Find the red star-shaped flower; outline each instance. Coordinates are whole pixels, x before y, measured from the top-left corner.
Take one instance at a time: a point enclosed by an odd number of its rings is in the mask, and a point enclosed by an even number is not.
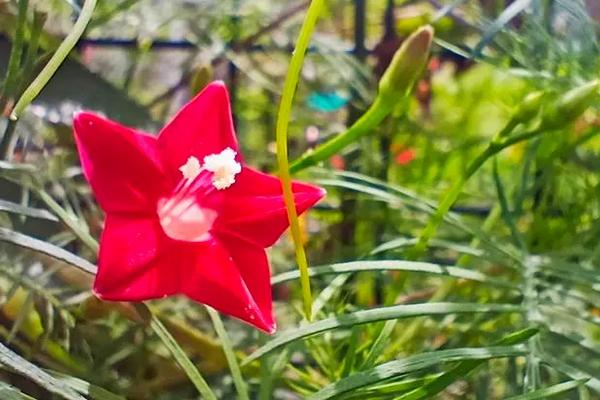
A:
[[[106,217],[99,253],[98,272],[94,284],[94,293],[102,299],[117,301],[140,301],[180,294],[242,320],[269,333],[274,332],[269,263],[264,249],[274,244],[289,226],[279,178],[261,173],[242,164],[234,131],[227,90],[222,82],[214,82],[180,111],[162,130],[157,137],[136,131],[90,113],[78,113],[74,120],[75,137],[84,173]],[[301,214],[324,196],[324,189],[294,181],[293,189],[296,208]]]

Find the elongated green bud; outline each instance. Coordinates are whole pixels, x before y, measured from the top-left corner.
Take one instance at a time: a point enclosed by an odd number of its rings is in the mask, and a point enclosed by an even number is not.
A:
[[[542,107],[544,94],[542,91],[537,91],[531,93],[527,95],[517,107],[514,112],[512,118],[515,122],[520,123],[524,123],[529,121],[535,117],[539,112]]]
[[[547,128],[554,128],[562,126],[572,121],[582,114],[592,103],[594,99],[598,96],[598,91],[600,88],[600,80],[593,80],[568,91],[558,98],[544,113],[542,119],[542,127]]]
[[[434,33],[434,28],[428,25],[419,29],[407,38],[395,54],[389,66],[382,77],[379,83],[379,97],[385,100],[397,99],[403,97],[407,92],[411,90],[414,84],[421,74],[426,65],[429,55]]]
[[[510,119],[501,131],[500,130],[492,140],[493,143],[498,144],[513,132],[514,130],[519,124],[526,123],[533,119],[540,111],[544,97],[544,93],[540,91],[537,92],[534,92],[527,95],[516,108],[513,112]]]

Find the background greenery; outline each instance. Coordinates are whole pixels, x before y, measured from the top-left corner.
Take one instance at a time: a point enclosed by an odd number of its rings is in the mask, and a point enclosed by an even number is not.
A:
[[[0,0],[0,130],[4,135],[0,165],[0,399],[198,399],[195,366],[220,398],[285,399],[401,399],[600,398],[600,228],[600,127],[596,86],[585,96],[578,96],[599,73],[598,23],[600,10],[595,0],[515,0],[395,1],[391,20],[389,1],[368,0],[363,23],[355,14],[362,1],[327,0],[306,56],[293,106],[288,138],[291,161],[348,129],[377,98],[379,78],[399,44],[417,28],[429,22],[437,30],[430,61],[409,96],[399,92],[387,117],[332,157],[294,174],[328,188],[328,198],[300,222],[312,270],[314,321],[303,321],[302,300],[291,240],[286,236],[270,251],[279,334],[269,338],[234,320],[224,319],[226,335],[211,312],[180,297],[147,304],[155,317],[150,324],[144,309],[127,304],[102,303],[89,292],[96,248],[103,217],[82,175],[72,141],[72,111],[90,108],[129,125],[154,132],[192,95],[213,79],[225,79],[231,90],[238,134],[248,163],[267,171],[276,171],[275,128],[289,58],[309,2],[226,0],[99,0],[83,39],[17,123],[8,123],[12,107],[74,25],[83,5],[73,0]],[[526,137],[494,154],[484,152],[504,128],[507,138]],[[243,384],[227,363],[228,337],[241,367]],[[356,36],[357,22],[365,28],[364,50]],[[482,152],[489,155],[478,169],[470,167]],[[192,360],[191,367],[181,371],[182,359]],[[167,330],[179,344],[170,346]]]

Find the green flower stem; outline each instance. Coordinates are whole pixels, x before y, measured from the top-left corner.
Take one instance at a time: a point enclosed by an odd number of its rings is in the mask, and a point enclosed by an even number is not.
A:
[[[230,338],[226,331],[221,318],[218,312],[209,306],[206,306],[207,311],[212,321],[215,330],[219,338],[229,366],[232,378],[238,394],[238,398],[241,400],[249,400],[249,396],[246,384],[243,378]]]
[[[87,26],[90,21],[97,2],[97,0],[86,0],[86,1],[76,22],[71,31],[63,41],[46,65],[34,80],[27,88],[21,96],[14,108],[11,114],[11,119],[16,120],[27,106],[32,102],[46,85],[67,57],[78,41],[83,34]]]
[[[291,164],[290,172],[295,173],[306,168],[316,165],[319,162],[327,159],[358,139],[373,131],[393,110],[395,102],[384,101],[378,96],[366,112],[347,130],[321,145],[314,151],[305,154]]]
[[[74,217],[50,196],[47,192],[42,189],[37,189],[33,188],[34,193],[42,200],[59,219],[66,226],[81,240],[83,244],[96,254],[98,252],[99,248],[98,242],[91,236],[89,232],[78,223]]]
[[[189,378],[201,395],[203,400],[217,400],[216,396],[207,383],[199,371],[160,320],[159,317],[154,314],[151,318],[150,326],[154,332],[161,340],[173,357]],[[142,302],[140,306],[146,307]],[[148,308],[149,314],[151,312]]]
[[[300,272],[304,312],[307,320],[311,320],[312,297],[308,269],[308,263],[302,241],[297,212],[295,205],[291,182],[290,170],[288,158],[288,150],[287,137],[293,99],[295,94],[305,54],[313,31],[324,4],[324,0],[312,0],[300,31],[285,80],[282,96],[279,106],[276,128],[277,156],[278,166],[286,208],[295,249],[296,258]]]

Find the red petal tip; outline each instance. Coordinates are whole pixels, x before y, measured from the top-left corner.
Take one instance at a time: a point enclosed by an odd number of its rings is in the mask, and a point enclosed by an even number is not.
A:
[[[273,335],[276,331],[277,330],[277,326],[275,322],[273,320],[267,321],[264,318],[260,317],[260,321],[256,323],[253,322],[252,325],[265,333],[269,335]]]
[[[266,333],[270,335],[274,335],[276,333],[277,327],[276,323],[273,323],[269,328],[268,330],[265,330]]]
[[[327,194],[327,192],[324,188],[318,187],[319,199],[320,199],[324,198]]]
[[[246,319],[251,325],[266,333],[270,335],[274,334],[277,328],[276,323],[273,318],[273,316],[268,313],[263,313],[263,311],[258,308],[256,308],[249,319],[250,320]]]
[[[216,86],[226,88],[226,85],[224,81],[222,80],[215,80],[208,84],[207,87],[214,86]]]

